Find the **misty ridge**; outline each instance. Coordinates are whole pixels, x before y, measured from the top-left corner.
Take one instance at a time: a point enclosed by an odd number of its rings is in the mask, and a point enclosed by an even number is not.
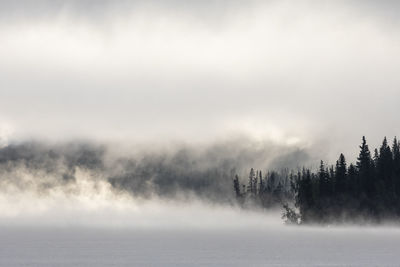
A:
[[[198,146],[180,145],[158,150],[153,147],[135,149],[134,145],[132,151],[120,150],[112,145],[89,142],[72,142],[57,144],[35,141],[17,143],[6,145],[0,149],[0,191],[4,194],[33,192],[39,196],[45,196],[56,190],[60,190],[65,194],[81,194],[79,182],[83,179],[92,182],[95,192],[98,183],[109,186],[115,195],[127,193],[136,198],[150,199],[156,197],[169,199],[196,198],[213,203],[225,203],[236,204],[235,194],[232,190],[232,180],[235,174],[246,174],[250,166],[270,166],[277,169],[290,168],[298,168],[306,164],[310,161],[309,153],[304,149],[292,146],[287,146],[266,142],[257,142],[244,138],[240,138],[211,144]]]

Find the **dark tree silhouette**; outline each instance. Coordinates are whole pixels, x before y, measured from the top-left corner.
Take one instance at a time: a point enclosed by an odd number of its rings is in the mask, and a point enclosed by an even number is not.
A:
[[[344,155],[340,154],[335,166],[326,167],[322,160],[316,174],[309,169],[304,168],[296,173],[292,171],[289,175],[283,176],[273,171],[268,173],[264,182],[260,171],[259,173],[259,186],[257,195],[261,200],[259,204],[267,208],[273,203],[282,203],[284,209],[283,218],[289,223],[317,223],[366,222],[378,223],[384,220],[400,220],[400,144],[395,137],[392,146],[388,145],[387,138],[385,137],[380,148],[375,150],[373,159],[365,138],[363,137],[357,162],[348,166]],[[254,178],[250,178],[248,189],[254,181]],[[250,177],[255,177],[253,168],[250,173]],[[295,209],[288,206],[290,202],[294,204]],[[238,178],[234,181],[238,182]]]

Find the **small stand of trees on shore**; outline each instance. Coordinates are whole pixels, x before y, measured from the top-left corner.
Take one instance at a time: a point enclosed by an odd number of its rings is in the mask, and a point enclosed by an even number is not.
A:
[[[245,198],[255,198],[264,207],[268,207],[273,203],[282,203],[284,210],[283,218],[289,223],[301,224],[314,223],[326,224],[330,223],[359,222],[379,223],[385,220],[400,220],[400,152],[399,143],[395,137],[390,146],[385,137],[379,149],[375,149],[372,156],[364,136],[363,138],[356,164],[347,164],[345,157],[342,153],[335,165],[327,166],[321,160],[319,169],[314,172],[309,169],[304,168],[296,173],[292,172],[287,175],[278,175],[278,187],[268,187],[271,177],[262,178],[261,172],[255,172],[251,169],[248,186],[244,188],[240,184],[237,175],[233,181],[235,193],[239,202],[243,203]],[[254,183],[260,184],[254,188]],[[289,207],[290,202],[294,208]]]

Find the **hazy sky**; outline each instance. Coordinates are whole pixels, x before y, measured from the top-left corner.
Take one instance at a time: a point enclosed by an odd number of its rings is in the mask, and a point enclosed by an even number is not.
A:
[[[26,138],[37,137],[59,139],[80,137],[102,139],[166,140],[181,139],[186,141],[219,138],[239,132],[261,139],[272,139],[277,142],[292,144],[312,144],[329,140],[331,152],[345,151],[356,152],[361,136],[366,135],[374,147],[385,134],[391,139],[400,132],[400,74],[400,4],[395,1],[180,1],[0,1],[0,133],[2,137]]]

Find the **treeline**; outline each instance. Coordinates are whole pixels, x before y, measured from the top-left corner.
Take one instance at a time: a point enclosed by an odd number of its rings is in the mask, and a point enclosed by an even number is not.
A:
[[[317,171],[304,168],[294,173],[288,174],[290,185],[284,196],[293,197],[283,204],[284,210],[283,218],[289,223],[320,223],[363,222],[378,223],[384,220],[398,220],[400,216],[400,154],[399,143],[395,137],[390,146],[385,137],[379,149],[375,149],[372,156],[365,138],[363,138],[356,164],[347,164],[345,157],[342,153],[334,166],[326,166],[322,160]],[[239,200],[242,201],[243,195],[242,191],[238,191],[238,179],[237,176],[234,180],[234,188]],[[247,186],[245,195],[254,194]],[[294,204],[294,208],[289,207],[288,203]],[[265,208],[264,202],[260,202]]]
[[[293,199],[292,181],[293,177],[289,174],[288,170],[282,170],[279,172],[273,171],[269,172],[263,177],[262,171],[251,168],[249,175],[247,184],[241,184],[238,175],[236,175],[233,181],[234,189],[236,197],[240,204],[245,205],[249,204],[252,205],[256,204],[266,208],[268,208],[282,204]]]
[[[379,222],[383,220],[398,219],[400,216],[400,159],[399,144],[396,137],[390,147],[385,137],[379,149],[374,150],[374,156],[372,156],[364,136],[363,138],[356,164],[347,165],[344,155],[341,154],[335,165],[328,168],[325,167],[322,161],[318,172],[313,174],[310,170],[304,170],[297,174],[294,187],[295,197],[295,204],[299,211],[299,217],[302,223],[315,222],[320,223],[352,221],[364,221]]]

